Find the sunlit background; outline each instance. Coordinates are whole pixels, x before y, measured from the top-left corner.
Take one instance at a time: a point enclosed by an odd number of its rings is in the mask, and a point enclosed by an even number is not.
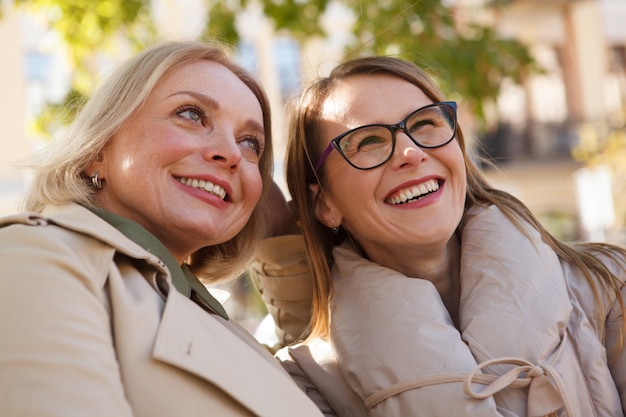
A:
[[[86,97],[113,66],[147,45],[166,39],[219,39],[231,45],[236,59],[256,74],[267,90],[274,112],[277,182],[284,188],[283,159],[285,127],[283,109],[287,100],[296,94],[303,82],[327,73],[340,58],[374,53],[399,56],[416,62],[429,70],[449,97],[459,102],[461,119],[478,155],[489,158],[497,168],[484,168],[493,183],[522,199],[554,234],[565,240],[598,240],[625,244],[626,196],[626,0],[383,0],[375,1],[223,0],[0,0],[1,101],[0,124],[0,214],[17,211],[30,171],[20,168],[21,162],[56,136],[73,114],[75,100]],[[231,310],[244,306],[241,317],[249,317],[250,301],[246,297],[232,304]],[[244,282],[236,284],[245,289],[251,287]]]

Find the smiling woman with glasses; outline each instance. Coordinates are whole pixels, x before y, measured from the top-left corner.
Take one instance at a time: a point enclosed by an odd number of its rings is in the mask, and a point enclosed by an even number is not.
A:
[[[368,57],[345,62],[306,89],[293,110],[288,147],[286,175],[295,215],[303,235],[285,235],[267,240],[255,266],[255,279],[285,341],[296,343],[277,352],[286,369],[327,415],[354,416],[562,416],[624,415],[626,396],[623,303],[626,292],[626,251],[621,247],[598,243],[568,244],[555,239],[517,198],[490,186],[471,158],[456,116],[457,104],[446,100],[428,76],[414,64],[394,58]],[[311,312],[310,327],[295,326]]]

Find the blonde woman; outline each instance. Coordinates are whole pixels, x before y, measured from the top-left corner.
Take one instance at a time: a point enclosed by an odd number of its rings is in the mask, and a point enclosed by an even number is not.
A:
[[[63,139],[55,142],[48,156],[36,170],[23,213],[0,220],[0,329],[0,414],[4,416],[200,416],[317,416],[321,414],[265,349],[231,319],[198,278],[209,284],[237,275],[246,268],[263,227],[263,194],[271,182],[272,154],[269,105],[261,86],[244,70],[230,60],[222,48],[193,42],[172,42],[148,48],[118,68],[92,96]]]

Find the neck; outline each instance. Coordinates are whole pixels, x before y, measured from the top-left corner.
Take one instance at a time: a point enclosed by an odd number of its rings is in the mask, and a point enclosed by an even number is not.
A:
[[[459,322],[460,284],[460,242],[458,237],[455,233],[448,244],[446,252],[446,261],[440,275],[436,277],[436,280],[431,280],[437,289],[445,306],[450,314],[453,321],[458,326]]]
[[[410,260],[409,263],[391,265],[384,262],[382,264],[398,271],[409,277],[413,277],[428,280],[435,286],[454,323],[458,326],[458,319],[460,296],[460,241],[457,234],[453,234],[443,250],[439,250],[435,253],[421,256],[393,257],[396,259]]]

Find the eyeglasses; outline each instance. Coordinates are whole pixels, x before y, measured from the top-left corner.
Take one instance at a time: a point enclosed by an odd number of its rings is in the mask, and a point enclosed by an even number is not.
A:
[[[396,131],[401,130],[419,147],[429,149],[441,147],[449,143],[455,137],[457,124],[456,117],[457,103],[451,101],[435,103],[417,109],[400,122],[396,124],[371,124],[352,129],[338,136],[331,141],[318,160],[315,169],[316,174],[334,148],[336,149],[347,162],[355,168],[362,170],[373,169],[385,163],[390,159],[394,152],[396,141]]]

